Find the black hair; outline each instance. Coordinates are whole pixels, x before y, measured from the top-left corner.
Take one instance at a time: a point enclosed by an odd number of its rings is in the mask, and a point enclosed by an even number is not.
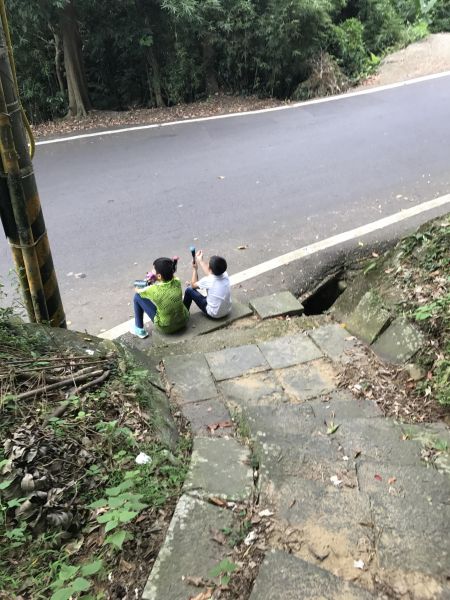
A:
[[[227,263],[225,259],[219,256],[212,256],[209,261],[209,266],[211,270],[214,275],[219,276],[223,274],[227,269]]]
[[[172,259],[166,257],[162,257],[155,260],[153,264],[156,273],[160,275],[164,281],[171,281],[176,271],[177,267],[178,258]]]

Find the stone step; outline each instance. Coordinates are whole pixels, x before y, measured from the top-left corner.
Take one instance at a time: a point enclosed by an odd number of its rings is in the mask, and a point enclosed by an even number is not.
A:
[[[361,491],[375,497],[379,496],[383,498],[387,495],[393,497],[402,498],[406,504],[421,504],[425,509],[433,511],[432,506],[437,504],[450,505],[450,478],[445,474],[438,471],[431,466],[415,466],[395,465],[363,460],[357,464],[357,470],[358,486]]]
[[[183,489],[185,493],[207,500],[212,497],[218,497],[230,501],[238,501],[242,502],[251,501],[254,489],[253,478],[253,470],[251,466],[251,454],[249,448],[241,444],[235,438],[218,438],[196,437],[194,441],[189,474],[186,479]]]
[[[191,340],[195,337],[210,334],[215,331],[228,327],[236,321],[250,316],[254,313],[247,304],[234,301],[231,312],[228,316],[221,319],[214,319],[208,318],[201,312],[193,312],[185,329],[174,334],[165,334],[159,331],[155,328],[152,328],[151,337],[152,346],[168,346],[182,342],[186,342]]]
[[[268,319],[260,322],[255,316],[241,320],[231,326],[214,331],[206,335],[196,336],[189,340],[182,340],[176,341],[168,346],[158,346],[154,347],[149,344],[141,349],[148,355],[152,365],[157,365],[167,354],[178,355],[184,355],[194,353],[202,353],[213,352],[221,349],[259,343],[285,336],[295,335],[330,323],[330,318],[325,315],[307,317],[303,316],[286,319]]]
[[[289,554],[277,551],[269,554],[262,564],[249,600],[316,600],[320,599],[335,600],[366,600],[383,597],[378,595],[373,595],[369,592],[337,577],[327,571]]]
[[[232,527],[232,513],[187,495],[182,495],[178,502],[163,545],[151,572],[142,596],[142,600],[185,600],[198,594],[199,590],[189,583],[189,578],[203,578],[208,579],[211,571],[219,562],[225,558],[230,549],[215,542],[211,532]]]
[[[414,465],[419,466],[423,465],[421,458],[421,447],[418,442],[405,439],[401,428],[394,422],[388,419],[378,419],[356,418],[346,421],[340,422],[336,420],[335,424],[339,426],[334,436],[347,456],[362,460],[371,459],[386,464]]]
[[[377,567],[387,572],[386,580],[408,581],[408,573],[418,573],[435,579],[436,595],[422,596],[416,597],[450,598],[450,505],[432,501],[434,495],[430,494],[431,502],[425,496],[426,490],[417,489],[415,493],[411,493],[404,497],[388,494],[369,494],[371,510],[374,526]],[[419,590],[423,584],[418,585]]]

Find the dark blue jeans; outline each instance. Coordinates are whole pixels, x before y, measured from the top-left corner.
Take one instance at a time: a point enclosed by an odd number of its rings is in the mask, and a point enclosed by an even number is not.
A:
[[[189,310],[193,300],[203,313],[207,314],[206,308],[207,306],[207,298],[195,289],[188,287],[185,291],[183,302],[187,309]]]
[[[134,297],[134,303],[135,325],[139,328],[143,329],[143,317],[144,311],[149,317],[153,323],[157,310],[155,304],[150,300],[146,298],[141,297],[137,292]]]

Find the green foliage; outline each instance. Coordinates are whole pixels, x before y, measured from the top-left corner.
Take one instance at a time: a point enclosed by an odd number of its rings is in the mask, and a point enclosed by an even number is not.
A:
[[[350,18],[338,25],[334,26],[334,53],[343,69],[344,72],[351,78],[355,80],[367,69],[368,63],[368,54],[364,39],[364,27],[360,20],[356,18]]]
[[[218,577],[220,582],[220,586],[225,586],[229,583],[232,573],[237,570],[237,565],[231,562],[229,559],[225,558],[212,569],[209,574],[209,578],[214,578]]]
[[[144,106],[169,105],[196,100],[218,89],[229,92],[289,98],[327,92],[327,86],[318,85],[299,87],[311,78],[319,57],[325,52],[330,66],[335,60],[349,80],[356,81],[377,64],[371,57],[383,55],[387,48],[420,39],[429,31],[448,30],[450,26],[448,0],[112,0],[74,0],[90,94],[95,108],[120,110],[138,105]],[[54,59],[61,38],[59,28],[61,11],[66,5],[66,0],[41,0],[39,11],[30,3],[8,0],[8,10],[23,102],[34,122],[60,117],[67,111],[67,94],[59,86]],[[339,74],[331,72],[330,77],[339,79]]]
[[[91,581],[89,580],[93,575],[97,575],[103,568],[103,564],[102,560],[96,560],[79,566],[74,566],[64,563],[60,564],[57,578],[50,586],[53,592],[50,600],[69,600],[77,596],[81,593],[86,592],[91,588]]]

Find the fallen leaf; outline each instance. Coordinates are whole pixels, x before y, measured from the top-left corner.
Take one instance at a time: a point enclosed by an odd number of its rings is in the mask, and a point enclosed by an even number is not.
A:
[[[339,424],[335,424],[333,423],[335,422],[331,421],[327,428],[327,435],[331,435],[333,434],[339,429],[340,425]]]
[[[390,477],[388,480],[388,484],[391,485],[395,483],[396,481],[396,477]]]
[[[227,542],[227,538],[224,533],[219,530],[211,530],[211,539],[221,545],[225,545]]]
[[[216,497],[209,497],[209,502],[217,506],[224,507],[228,506],[227,505],[227,502],[224,500],[220,498]]]
[[[213,589],[214,588],[207,588],[207,589],[194,597],[190,597],[189,600],[208,600],[212,597]]]
[[[382,477],[378,474],[375,474],[374,477],[377,481],[382,481]]]
[[[231,421],[221,421],[223,422],[212,423],[214,424],[207,425],[207,429],[210,430],[211,433],[220,428],[228,428],[233,427],[233,422]]]
[[[188,584],[192,585],[195,587],[204,587],[206,584],[203,578],[201,577],[197,577],[187,576],[185,580]]]

